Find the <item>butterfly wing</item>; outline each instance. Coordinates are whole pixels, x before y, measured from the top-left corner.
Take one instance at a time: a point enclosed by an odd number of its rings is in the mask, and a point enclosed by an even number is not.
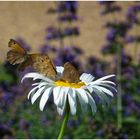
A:
[[[40,73],[53,79],[55,79],[57,75],[57,73],[52,61],[51,60],[47,54],[30,54],[31,58],[32,58],[33,64],[34,69]]]
[[[26,67],[31,66],[32,67],[33,66],[33,62],[30,56],[31,55],[28,55],[27,59],[23,62],[19,64],[17,68],[19,71],[23,71]]]
[[[12,48],[13,50],[14,51],[19,52],[21,54],[26,54],[26,53],[25,49],[21,47],[21,46],[18,42],[13,39],[9,39],[11,40],[8,42],[8,47]]]
[[[25,50],[21,46],[19,43],[12,39],[11,38],[8,44],[8,47],[12,48],[10,49],[12,50],[8,51],[7,55],[7,59],[10,63],[14,65],[19,64],[18,68],[19,70],[23,70],[26,67],[30,65],[33,66],[34,69],[40,73],[53,79],[55,79],[57,75],[56,69],[55,68],[51,60],[48,55],[40,54],[27,54]]]
[[[25,50],[19,45],[21,44],[18,44],[15,40],[11,39],[10,40],[8,44],[8,47],[12,48],[10,49],[12,50],[8,51],[7,55],[7,59],[11,65],[12,64],[15,65],[15,64],[19,64],[23,62],[27,59],[27,54]]]
[[[76,83],[80,81],[79,78],[80,80],[80,76],[79,72],[71,63],[67,62],[64,64],[64,69],[62,77],[62,79],[71,83]]]

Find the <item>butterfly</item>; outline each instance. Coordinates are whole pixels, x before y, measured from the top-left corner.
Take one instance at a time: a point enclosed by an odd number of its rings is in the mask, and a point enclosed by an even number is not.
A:
[[[10,64],[14,65],[18,64],[19,65],[18,68],[20,70],[22,70],[29,66],[31,66],[37,71],[42,74],[51,78],[55,80],[57,76],[57,73],[54,65],[51,60],[47,54],[41,54],[37,53],[33,54],[28,54],[24,48],[16,41],[14,39],[10,39],[9,44],[8,42],[8,47],[12,49],[7,53],[7,59]],[[79,72],[70,62],[66,62],[64,65],[64,70],[62,76],[62,80],[70,82],[70,83],[79,82]]]
[[[64,70],[62,75],[62,79],[71,83],[76,83],[80,81],[80,76],[79,72],[70,62],[66,62],[64,65]]]
[[[14,65],[18,64],[18,69],[21,70],[25,69],[27,66],[31,66],[37,71],[40,73],[53,79],[55,79],[57,74],[56,70],[51,60],[47,54],[38,54],[40,53],[32,54],[28,54],[24,48],[16,41],[14,39],[10,39],[9,44],[8,42],[8,47],[12,49],[9,51],[8,51],[7,55],[7,59],[10,64]]]

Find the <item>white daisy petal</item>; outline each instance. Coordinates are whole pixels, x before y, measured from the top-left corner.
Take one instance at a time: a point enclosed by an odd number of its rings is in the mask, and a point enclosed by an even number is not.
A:
[[[38,73],[28,73],[22,78],[21,83],[23,83],[23,81],[27,78],[33,78],[33,80],[40,79],[50,83],[53,83],[54,81]]]
[[[104,104],[102,105],[109,105],[110,101],[110,99],[106,94],[102,92],[102,93],[99,92],[97,96],[99,96],[99,98],[100,98],[102,103]]]
[[[58,114],[62,116],[64,112],[64,109],[62,109],[58,107],[57,108],[57,112],[60,113]]]
[[[40,82],[40,84],[38,84],[39,89],[40,87],[48,85],[48,83],[46,82]]]
[[[64,93],[62,99],[62,107],[65,108],[66,101],[67,99],[67,95],[69,91],[69,88],[66,87],[64,90]]]
[[[76,97],[75,90],[71,89],[70,90],[68,96],[68,98],[70,109],[72,115],[75,115],[76,113],[77,104],[76,103]]]
[[[114,82],[106,80],[100,82],[106,84],[111,84],[115,86],[116,84]]]
[[[62,74],[64,70],[64,67],[60,66],[57,66],[56,69],[57,72]]]
[[[80,80],[84,79],[84,75],[87,73],[83,73],[80,77]]]
[[[59,97],[57,98],[55,102],[58,107],[63,108],[65,102],[64,102],[67,96],[66,92],[65,94],[65,89],[66,88],[62,87],[59,93]]]
[[[91,94],[93,91],[93,90],[92,86],[86,86],[86,88]]]
[[[92,96],[87,92],[88,98],[89,103],[91,107],[93,113],[97,111],[96,104]]]
[[[93,81],[94,77],[90,74],[84,73],[80,76],[80,80],[83,82],[88,83],[92,81]]]
[[[60,94],[61,87],[55,87],[53,90],[53,96],[55,105],[56,103],[56,102]]]
[[[97,85],[101,83],[107,84],[111,84],[115,86],[115,83],[114,82],[105,80],[106,81],[96,81],[98,80],[91,82],[90,81],[89,85]]]
[[[38,83],[33,83],[32,86],[36,86],[40,84],[40,82],[36,82]]]
[[[60,115],[62,116],[64,112],[65,106],[66,106],[67,96],[69,88],[66,88],[65,93],[64,91],[62,102],[62,106],[60,108],[58,104],[57,109],[57,110]],[[61,95],[61,97],[62,97],[62,96]]]
[[[104,80],[115,76],[113,73],[112,75],[108,75],[98,79],[98,80],[95,81],[103,81]]]
[[[103,87],[99,86],[94,86],[93,89],[95,87],[97,89],[104,92],[105,93],[113,97],[114,96],[112,92],[109,90]]]
[[[106,87],[107,87],[114,90],[116,92],[117,92],[116,88],[112,86],[107,84],[102,84],[102,83],[99,85]]]
[[[83,97],[84,102],[87,103],[88,103],[88,98],[85,90],[78,88],[80,89],[76,89],[80,95],[81,97],[82,99]]]
[[[29,99],[31,94],[34,93],[36,92],[34,91],[36,91],[38,87],[34,87],[28,94],[27,98]]]
[[[35,94],[31,97],[31,103],[33,104],[36,100],[41,94],[46,87],[45,86],[40,88],[39,88]]]
[[[69,87],[65,87],[65,94],[68,94],[70,88]]]
[[[86,100],[82,98],[84,97],[81,96],[82,92],[81,94],[77,89],[76,93],[79,99],[82,111],[85,112],[87,111],[87,107],[88,103],[84,101]],[[88,97],[87,98],[88,100]]]
[[[62,116],[63,115],[66,104],[68,91],[69,91],[69,88],[65,88],[64,95],[63,93],[62,106],[61,107],[57,106],[57,110],[60,115]],[[63,86],[63,88],[64,88],[64,87]],[[61,95],[61,97],[62,97],[62,96]]]
[[[109,104],[110,100],[108,96],[102,91],[101,91],[97,88],[98,89],[95,88],[93,89],[96,95],[100,98],[101,102],[105,105],[105,104]]]
[[[43,111],[44,108],[46,103],[47,103],[49,97],[52,92],[52,89],[54,88],[50,87],[46,89],[42,95],[42,97],[41,97],[39,106],[41,111]]]

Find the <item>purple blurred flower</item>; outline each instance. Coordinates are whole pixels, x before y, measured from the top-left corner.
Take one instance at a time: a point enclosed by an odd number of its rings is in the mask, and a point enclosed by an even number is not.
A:
[[[85,72],[90,73],[94,75],[98,78],[99,77],[105,76],[104,70],[103,70],[105,65],[107,64],[105,64],[100,60],[95,57],[92,57],[92,56],[88,58],[86,65],[86,69],[87,71]]]
[[[133,67],[129,66],[127,67],[122,69],[122,73],[125,78],[128,79],[133,79],[135,74],[135,71]]]
[[[115,1],[100,1],[99,4],[105,7],[104,8],[104,9],[101,13],[101,15],[105,15],[110,13],[117,12],[121,11],[121,7],[117,5],[116,5]]]
[[[73,27],[72,29],[73,35],[79,35],[79,28],[77,27]]]
[[[124,68],[130,65],[130,67],[132,62],[132,58],[128,53],[127,55],[124,49],[125,48],[122,48],[121,51],[121,57],[122,59],[121,64],[122,68]],[[115,63],[117,63],[118,59],[116,55],[115,58]]]
[[[131,105],[132,110],[137,113],[138,116],[140,116],[140,103],[136,102],[133,102]]]
[[[74,13],[74,15],[77,11],[77,9],[78,3],[75,1],[66,1],[65,4],[66,5],[66,9],[72,13]]]
[[[122,67],[130,65],[132,61],[132,57],[130,55],[126,54],[124,50],[122,48],[122,55],[121,53],[122,57]]]
[[[128,93],[124,95],[123,98],[123,99],[125,102],[130,104],[133,100],[133,98],[131,94],[129,93]]]
[[[109,22],[103,27],[106,27],[110,29],[107,36],[108,41],[116,41],[114,40],[118,37],[125,37],[127,33],[131,28],[132,26],[129,24],[125,22],[119,21],[121,22]]]
[[[78,27],[74,27],[70,28],[71,27],[66,27],[64,30],[64,36],[78,35],[79,35],[79,31]]]
[[[110,41],[115,41],[116,34],[116,30],[115,29],[111,29],[107,34],[107,40]]]
[[[2,111],[6,112],[4,111],[8,111],[7,110],[11,105],[14,99],[14,97],[12,93],[12,92],[3,91],[3,94],[0,100],[0,109],[1,107]]]
[[[130,36],[125,37],[125,41],[124,39],[125,43],[129,43],[140,42],[140,35],[136,35],[134,36],[130,35]]]
[[[79,31],[78,27],[67,27],[63,29],[59,30],[60,29],[53,27],[51,27],[47,29],[47,33],[48,33],[46,38],[47,40],[58,39],[69,36],[74,35],[79,35]]]
[[[101,51],[103,54],[107,54],[109,51],[111,47],[111,44],[107,44],[103,46],[101,50]]]
[[[40,47],[40,52],[43,54],[49,52],[51,50],[51,46],[47,45],[44,45]]]
[[[61,31],[58,29],[54,27],[51,27],[47,28],[47,34],[46,38],[47,40],[58,39],[62,37]]]
[[[55,46],[53,46],[45,44],[44,46],[43,44],[40,48],[40,52],[43,54],[45,54],[51,52],[57,52],[58,48]]]
[[[133,36],[129,36],[125,37],[124,43],[125,42],[126,43],[132,43],[136,41],[136,38]]]
[[[126,18],[128,19],[131,24],[139,24],[140,22],[138,16],[137,15],[139,11],[140,13],[140,4],[136,4],[138,5],[134,5],[128,8],[128,10],[126,14]]]
[[[58,17],[58,20],[64,22],[70,21],[69,22],[78,20],[79,19],[77,15],[73,14],[68,14],[70,15],[66,14],[68,15],[62,15]]]
[[[70,62],[72,62],[74,60],[75,56],[76,55],[72,52],[71,47],[63,47],[65,48],[60,48],[58,54],[55,59],[56,60],[54,60],[56,65],[63,65],[65,63],[69,61]]]
[[[82,48],[81,50],[79,47],[75,46],[71,46],[71,47],[77,55],[79,55],[83,54]]]
[[[70,119],[68,122],[68,126],[71,127],[75,127],[75,128],[79,126],[80,124],[80,120],[79,119],[75,120]]]
[[[63,12],[67,12],[66,11],[71,13],[76,14],[77,10],[77,6],[78,6],[76,1],[62,1],[64,2],[59,2],[58,4],[57,11],[61,13]]]
[[[68,27],[67,26],[64,30],[64,34],[66,35],[70,35],[69,36],[73,34],[72,31],[72,29]]]

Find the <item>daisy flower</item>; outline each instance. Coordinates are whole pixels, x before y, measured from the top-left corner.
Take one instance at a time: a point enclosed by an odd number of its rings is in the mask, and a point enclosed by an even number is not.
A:
[[[64,113],[66,105],[66,101],[68,101],[68,102],[70,109],[71,114],[74,115],[76,114],[77,106],[77,100],[81,101],[80,102],[82,111],[85,112],[87,109],[88,105],[90,105],[92,112],[95,113],[97,109],[95,101],[92,95],[96,94],[100,99],[102,103],[109,103],[110,97],[114,96],[112,92],[113,90],[116,91],[115,87],[114,89],[115,83],[106,79],[116,76],[114,75],[108,75],[94,81],[94,77],[90,74],[84,73],[80,76],[80,82],[76,83],[68,83],[70,82],[60,80],[62,76],[64,69],[63,67],[59,66],[60,67],[56,67],[56,68],[58,75],[57,80],[54,81],[49,78],[38,73],[28,73],[22,78],[21,82],[22,82],[27,78],[31,78],[34,80],[41,80],[38,82],[34,82],[36,83],[32,84],[33,88],[28,94],[28,99],[31,99],[31,103],[34,104],[37,99],[40,98],[39,107],[41,111],[43,111],[48,100],[51,94],[53,94],[53,100],[55,105],[56,105],[58,113],[61,115]]]

